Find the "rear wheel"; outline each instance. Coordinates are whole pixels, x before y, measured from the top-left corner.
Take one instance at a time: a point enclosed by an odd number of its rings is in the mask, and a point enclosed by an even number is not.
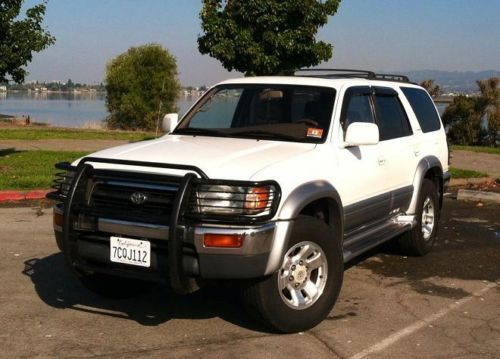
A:
[[[398,240],[402,252],[408,255],[418,256],[422,256],[431,251],[435,241],[439,216],[439,203],[437,189],[433,181],[424,178],[421,189],[417,205],[417,210],[416,215],[417,225],[410,231],[401,236]]]
[[[307,330],[317,325],[329,314],[338,296],[342,284],[343,274],[343,259],[340,240],[328,225],[316,218],[304,216],[300,216],[294,225],[288,247],[283,257],[280,269],[271,276],[255,281],[244,288],[244,301],[250,311],[257,314],[267,325],[280,332],[294,332]]]

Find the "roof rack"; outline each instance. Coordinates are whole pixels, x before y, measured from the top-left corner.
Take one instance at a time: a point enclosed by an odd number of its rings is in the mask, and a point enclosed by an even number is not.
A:
[[[409,78],[403,75],[389,74],[376,74],[375,72],[367,70],[349,69],[332,69],[312,68],[314,69],[306,68],[296,70],[294,75],[297,76],[297,72],[311,72],[315,74],[311,75],[303,75],[303,76],[319,78],[364,78],[372,80],[382,80],[391,81],[406,82],[410,82]]]
[[[392,74],[376,74],[376,79],[392,81],[406,82],[410,82],[409,78],[408,77],[404,75]]]

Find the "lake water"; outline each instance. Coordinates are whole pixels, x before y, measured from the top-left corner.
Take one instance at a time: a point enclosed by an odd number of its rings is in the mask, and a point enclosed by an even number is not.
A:
[[[72,127],[81,127],[93,123],[100,123],[108,114],[105,104],[105,95],[94,93],[77,94],[69,93],[54,93],[0,92],[0,114],[9,115],[19,117],[26,116],[30,116],[31,120],[37,122],[46,123],[57,126]],[[177,105],[182,116],[189,108],[198,98],[182,96],[178,100]]]
[[[8,92],[0,92],[0,114],[16,116],[16,117],[29,116],[32,121],[40,122],[58,126],[71,127],[82,127],[94,123],[100,123],[108,114],[105,104],[105,94],[99,94],[43,93],[34,93],[20,92],[16,93]],[[184,96],[179,98],[177,104],[180,115],[184,114],[198,98]],[[438,103],[437,107],[441,115],[448,104]]]

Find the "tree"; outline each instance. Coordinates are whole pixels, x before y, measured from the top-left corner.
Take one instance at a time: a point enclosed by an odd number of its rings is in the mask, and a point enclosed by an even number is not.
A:
[[[477,110],[477,100],[474,98],[461,95],[453,98],[453,102],[446,108],[442,116],[443,123],[450,129],[448,135],[452,143],[468,145],[473,145],[478,144],[480,137],[480,128],[481,116],[478,115]]]
[[[203,35],[198,38],[199,51],[203,54],[207,54],[219,60],[228,71],[235,70],[246,73],[247,76],[260,75],[289,74],[298,68],[314,66],[331,58],[333,49],[332,45],[314,39],[318,29],[327,23],[328,17],[336,14],[341,0],[280,0],[203,0],[203,7],[200,14],[202,25]]]
[[[11,80],[17,83],[23,82],[27,74],[26,70],[22,68],[32,61],[33,52],[40,52],[55,42],[55,38],[41,26],[45,14],[46,6],[46,1],[27,9],[25,16],[21,20],[19,17],[22,5],[25,0],[0,0],[0,83]]]
[[[434,80],[430,79],[429,79],[421,82],[420,85],[421,86],[430,94],[432,98],[434,98],[438,97],[441,93],[441,89],[439,85],[435,84]]]
[[[481,117],[486,116],[488,123],[488,138],[491,146],[496,146],[496,140],[497,134],[500,129],[500,92],[499,83],[500,79],[497,77],[493,77],[488,79],[476,81],[481,95],[478,97],[478,111]]]
[[[175,58],[158,44],[149,44],[143,46],[130,48],[127,52],[120,55],[110,61],[107,66],[105,86],[107,91],[106,104],[110,114],[106,120],[108,127],[120,129],[143,129],[150,130],[154,129],[160,119],[167,113],[176,111],[176,101],[180,88],[177,78],[177,67]]]
[[[484,141],[483,137],[487,138],[490,145],[495,146],[497,134],[500,129],[500,99],[499,78],[494,77],[484,80],[480,80],[476,81],[480,92],[479,96],[474,97],[458,96],[454,98],[452,103],[447,107],[442,117],[444,124],[450,127],[449,136],[452,141],[459,144],[476,145]],[[481,123],[484,117],[487,119],[488,127],[487,136],[483,136],[485,131],[481,128]]]

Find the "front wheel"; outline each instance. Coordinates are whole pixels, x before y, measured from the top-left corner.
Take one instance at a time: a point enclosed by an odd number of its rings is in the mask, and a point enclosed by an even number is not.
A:
[[[271,276],[255,281],[244,288],[244,300],[249,310],[256,314],[275,330],[287,333],[302,331],[312,328],[321,322],[329,313],[333,307],[340,291],[343,278],[343,259],[340,240],[328,225],[316,218],[305,216],[300,216],[294,225],[288,247],[283,257],[280,269]]]

